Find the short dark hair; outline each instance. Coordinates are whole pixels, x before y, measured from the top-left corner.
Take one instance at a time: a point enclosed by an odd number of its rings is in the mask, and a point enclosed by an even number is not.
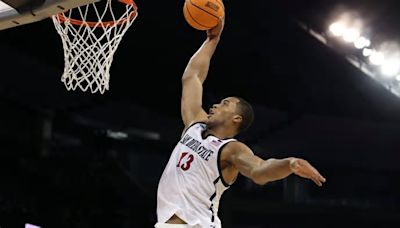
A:
[[[254,118],[254,112],[252,107],[249,102],[248,102],[244,99],[240,97],[238,97],[234,96],[240,101],[237,104],[237,108],[238,114],[242,116],[242,121],[238,129],[240,133],[246,130],[252,125]]]

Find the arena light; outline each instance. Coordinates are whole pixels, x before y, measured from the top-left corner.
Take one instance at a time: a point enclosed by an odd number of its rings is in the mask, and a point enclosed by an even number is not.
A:
[[[342,36],[347,29],[345,24],[342,22],[335,22],[331,24],[329,28],[330,32],[335,36]]]
[[[362,54],[363,52],[363,56],[367,57],[371,55],[373,52],[373,50],[368,48],[364,48]]]
[[[389,77],[393,77],[399,73],[400,71],[400,59],[396,59],[398,58],[394,59],[389,59],[384,61],[381,66],[381,72],[383,76]]]
[[[400,43],[390,40],[377,43],[371,41],[365,34],[369,34],[370,29],[360,17],[359,12],[345,12],[336,17],[336,21],[330,25],[325,33],[319,35],[331,37],[324,44],[334,49],[338,46],[337,51],[344,55],[349,62],[358,68],[367,75],[373,78],[378,82],[385,86],[391,92],[400,97]],[[343,42],[330,42],[334,37],[337,39],[341,38]],[[304,26],[305,30],[311,33],[312,29],[308,26]],[[341,46],[345,44],[346,50]],[[314,34],[311,34],[315,37],[319,37]]]
[[[354,45],[357,49],[361,49],[365,47],[369,47],[371,43],[370,40],[362,36],[359,37],[359,38],[354,41]]]
[[[40,228],[42,227],[34,225],[27,223],[25,224],[25,228]]]
[[[107,133],[107,137],[119,140],[122,140],[128,138],[128,134],[124,132],[117,131],[107,130],[106,135]]]
[[[349,42],[347,43],[355,42],[360,36],[360,31],[358,29],[354,28],[349,28],[344,31],[343,36],[344,41]]]
[[[376,65],[382,65],[385,59],[384,56],[385,55],[381,52],[377,51],[373,51],[369,57],[369,60],[371,64]]]

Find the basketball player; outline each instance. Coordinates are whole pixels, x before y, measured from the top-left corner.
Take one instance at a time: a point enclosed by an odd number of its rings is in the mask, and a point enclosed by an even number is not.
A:
[[[207,114],[202,108],[202,85],[206,78],[208,72],[210,61],[219,42],[224,23],[222,19],[218,26],[208,31],[206,40],[200,48],[191,58],[182,77],[182,86],[181,113],[185,128],[180,140],[173,151],[163,173],[158,186],[157,209],[158,222],[154,227],[159,228],[187,227],[210,228],[221,228],[221,222],[217,215],[219,202],[221,195],[235,180],[240,173],[260,185],[285,178],[291,174],[295,174],[301,177],[311,179],[320,187],[325,180],[314,167],[304,160],[299,158],[272,159],[264,160],[253,154],[252,150],[244,144],[234,139],[235,135],[249,127],[253,120],[253,110],[249,103],[238,97],[230,97],[223,99],[219,104],[214,104]]]

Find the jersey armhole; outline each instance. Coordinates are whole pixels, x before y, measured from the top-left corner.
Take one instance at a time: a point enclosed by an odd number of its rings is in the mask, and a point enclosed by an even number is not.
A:
[[[218,149],[217,160],[217,166],[219,174],[222,184],[226,187],[230,187],[231,185],[226,182],[222,174],[221,165],[221,154],[224,147],[228,144],[232,142],[238,141],[236,140],[232,140],[228,142],[221,146],[219,150]]]

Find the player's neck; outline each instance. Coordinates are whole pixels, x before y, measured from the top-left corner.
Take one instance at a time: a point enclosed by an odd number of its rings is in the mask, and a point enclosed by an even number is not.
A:
[[[210,134],[215,136],[216,137],[220,139],[233,138],[236,134],[236,130],[224,127],[225,126],[220,126],[218,127],[213,127],[208,129],[204,132],[204,136],[210,135]]]

